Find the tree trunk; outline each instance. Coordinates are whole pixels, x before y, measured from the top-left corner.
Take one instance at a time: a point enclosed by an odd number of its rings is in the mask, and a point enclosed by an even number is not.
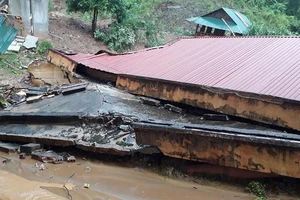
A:
[[[92,31],[93,37],[95,32],[96,31],[97,25],[98,12],[98,8],[96,7],[94,7],[93,15],[92,26]]]

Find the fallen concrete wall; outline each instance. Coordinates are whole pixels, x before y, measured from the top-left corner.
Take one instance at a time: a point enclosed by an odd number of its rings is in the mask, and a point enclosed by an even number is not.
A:
[[[59,66],[47,63],[43,63],[38,66],[30,66],[29,65],[28,70],[31,76],[31,78],[33,85],[37,86],[50,85],[59,85],[79,83],[79,80],[78,80],[72,76],[70,72],[63,67],[59,67]]]
[[[157,146],[164,155],[177,158],[208,163],[229,167],[249,170],[259,172],[268,173],[292,177],[296,178],[300,178],[300,140],[290,140],[272,137],[263,137],[259,136],[220,132],[195,129],[169,127],[164,125],[141,123],[134,123],[133,127],[135,131],[137,143],[139,145],[152,145]]]
[[[111,73],[94,69],[87,66],[84,66],[75,62],[62,53],[56,50],[52,49],[48,51],[47,57],[47,61],[53,64],[58,66],[62,66],[72,73],[72,75],[75,71],[81,74],[86,75],[99,81],[104,82],[111,82],[115,83],[118,75]]]
[[[47,57],[47,61],[57,66],[63,67],[68,70],[71,74],[72,76],[75,69],[75,68],[77,65],[77,63],[68,58],[61,53],[53,49],[50,49],[48,52]]]
[[[181,83],[155,79],[125,75],[119,75],[117,81],[116,86],[121,89],[125,90],[134,94],[142,95],[154,98],[176,102],[185,104],[218,112],[241,117],[264,123],[292,129],[300,131],[300,102],[291,100],[262,95],[253,94],[242,92],[232,91],[195,85]]]

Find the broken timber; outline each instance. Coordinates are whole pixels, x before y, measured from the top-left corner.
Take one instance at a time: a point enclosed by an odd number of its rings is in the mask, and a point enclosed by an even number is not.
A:
[[[198,127],[182,127],[182,128],[163,125],[150,123],[143,123],[137,122],[133,124],[138,145],[150,145],[157,146],[164,155],[177,158],[214,164],[259,172],[268,173],[298,178],[300,178],[300,138],[296,135],[290,137],[282,134],[276,137],[274,136],[258,134],[260,135],[232,132],[206,130]]]

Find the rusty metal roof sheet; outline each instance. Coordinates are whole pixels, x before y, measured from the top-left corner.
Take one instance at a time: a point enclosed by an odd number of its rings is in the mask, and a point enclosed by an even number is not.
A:
[[[110,55],[106,53],[98,55],[84,54],[77,54],[68,57],[71,59],[88,67],[116,74],[126,74],[153,78],[214,87],[274,96],[300,101],[300,37],[218,37],[204,37],[202,38],[196,38],[182,39],[177,42],[165,47],[151,50],[147,50],[121,55]]]
[[[19,30],[11,26],[9,26],[4,23],[6,18],[5,17],[0,15],[0,54],[4,54],[17,35]]]

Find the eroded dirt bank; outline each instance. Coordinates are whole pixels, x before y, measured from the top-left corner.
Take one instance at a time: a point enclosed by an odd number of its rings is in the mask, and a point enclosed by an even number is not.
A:
[[[3,163],[1,158],[0,171],[0,199],[6,200],[9,199],[69,199],[67,192],[62,186],[73,173],[74,175],[65,186],[69,189],[73,199],[109,199],[113,200],[118,199],[131,200],[150,199],[148,200],[161,199],[165,200],[184,199],[205,199],[209,200],[232,199],[236,200],[245,199],[254,199],[248,195],[238,190],[232,191],[212,187],[202,186],[199,184],[169,179],[140,168],[133,168],[119,167],[105,164],[101,162],[93,162],[80,159],[76,163],[50,164],[45,164],[46,170],[40,170],[35,166],[37,162],[40,167],[41,163],[29,158],[21,161],[14,155],[9,155],[2,153],[0,155],[12,159],[7,163]],[[90,188],[84,188],[84,183],[90,184]]]

